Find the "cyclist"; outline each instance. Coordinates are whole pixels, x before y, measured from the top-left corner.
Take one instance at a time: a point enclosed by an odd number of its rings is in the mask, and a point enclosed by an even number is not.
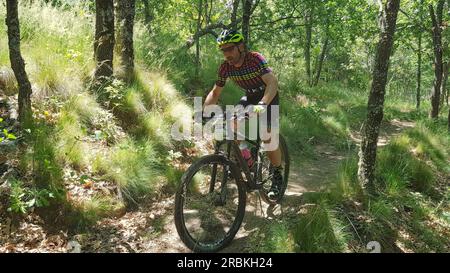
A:
[[[249,51],[246,46],[243,35],[233,30],[225,30],[222,31],[217,39],[217,43],[226,60],[220,66],[218,72],[218,78],[213,88],[209,93],[205,101],[204,106],[217,104],[219,98],[228,77],[244,90],[246,94],[240,100],[238,104],[245,108],[249,105],[254,105],[255,109],[259,110],[264,107],[267,112],[267,131],[269,132],[271,127],[275,128],[276,124],[271,124],[270,105],[279,105],[278,84],[277,79],[268,65],[265,59],[260,53]],[[275,150],[266,152],[271,163],[270,170],[271,180],[272,184],[268,193],[269,198],[276,200],[281,190],[282,179],[281,168],[281,151],[279,147]]]

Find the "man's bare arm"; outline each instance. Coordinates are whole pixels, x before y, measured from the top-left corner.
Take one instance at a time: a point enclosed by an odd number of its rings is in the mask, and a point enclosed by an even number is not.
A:
[[[272,72],[262,75],[262,79],[266,85],[266,89],[263,98],[260,100],[263,102],[267,105],[270,104],[276,95],[278,91],[278,81],[274,74]]]
[[[220,87],[216,85],[215,84],[212,90],[211,90],[205,100],[204,107],[209,105],[213,105],[217,104],[221,93],[223,89],[223,87]]]

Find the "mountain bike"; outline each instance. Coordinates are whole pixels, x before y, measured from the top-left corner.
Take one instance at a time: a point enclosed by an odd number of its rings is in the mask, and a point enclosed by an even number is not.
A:
[[[251,153],[255,163],[250,167],[242,155],[238,143],[234,140],[215,141],[214,154],[207,155],[202,157],[188,168],[181,178],[181,183],[176,194],[174,219],[177,231],[184,244],[194,252],[217,252],[230,244],[238,231],[244,218],[246,203],[246,194],[257,190],[265,202],[271,205],[280,203],[286,190],[288,182],[290,162],[287,145],[283,136],[279,134],[279,143],[282,155],[282,170],[283,178],[280,193],[274,201],[267,196],[271,185],[271,178],[269,170],[270,162],[266,154],[261,148],[262,142],[258,131],[256,142],[245,136],[245,141],[251,145]]]

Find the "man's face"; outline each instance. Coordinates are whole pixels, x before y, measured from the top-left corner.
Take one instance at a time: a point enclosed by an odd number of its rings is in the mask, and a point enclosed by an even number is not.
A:
[[[240,53],[238,49],[238,45],[237,45],[233,43],[228,43],[230,44],[225,44],[221,46],[220,47],[221,52],[222,51],[225,58],[228,62],[232,65],[236,64],[239,60],[240,58]]]

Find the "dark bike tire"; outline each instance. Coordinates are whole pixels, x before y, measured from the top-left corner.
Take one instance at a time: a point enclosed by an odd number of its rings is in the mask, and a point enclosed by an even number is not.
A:
[[[177,231],[181,239],[186,246],[193,251],[202,253],[209,252],[216,252],[222,249],[231,243],[239,229],[242,223],[245,214],[246,198],[245,186],[239,176],[237,167],[225,157],[221,155],[207,155],[191,165],[182,177],[180,186],[176,194],[175,203],[175,209],[174,218]],[[238,205],[236,217],[230,229],[225,237],[219,242],[213,245],[199,245],[192,237],[189,233],[185,225],[184,220],[183,208],[184,200],[184,192],[193,177],[202,166],[212,164],[216,163],[230,166],[231,172],[236,182],[238,193]]]
[[[281,203],[288,185],[290,166],[290,159],[288,150],[287,143],[284,137],[280,134],[279,137],[279,143],[282,155],[284,159],[284,167],[283,180],[279,197],[275,200],[270,199],[267,194],[267,192],[263,189],[260,190],[260,194],[263,200],[267,203],[271,205],[275,205]]]

